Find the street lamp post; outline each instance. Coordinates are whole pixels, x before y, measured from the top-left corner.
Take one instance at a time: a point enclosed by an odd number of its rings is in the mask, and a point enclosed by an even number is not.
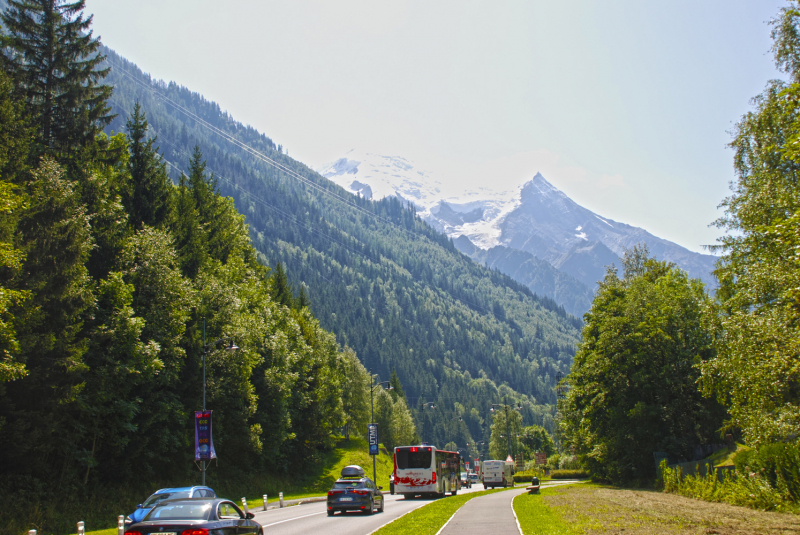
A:
[[[240,348],[235,345],[233,337],[223,337],[209,344],[206,344],[206,329],[205,318],[203,318],[203,343],[202,366],[203,383],[202,398],[202,410],[206,412],[206,358],[211,349],[220,342],[229,341],[231,344],[225,349],[232,352]],[[206,461],[201,461],[202,485],[205,486],[206,472]]]
[[[375,421],[374,416],[374,398],[373,394],[375,389],[382,386],[390,383],[390,381],[385,381],[374,384],[374,378],[378,375],[372,375],[370,369],[370,374],[371,384],[370,388],[371,410],[371,421],[374,425]],[[377,486],[376,466],[376,462],[375,455],[372,455],[373,459],[373,480]],[[393,390],[393,386],[388,386],[385,390]]]
[[[427,427],[426,423],[426,418],[424,412],[425,409],[428,408],[435,409],[435,403],[433,402],[427,402],[422,405],[423,414],[422,416],[423,420],[423,433],[422,442],[425,442],[425,432]]]
[[[506,434],[508,449],[508,455],[513,458],[511,443],[511,436],[509,430],[509,422],[508,411],[510,406],[506,404],[492,404],[490,410],[491,412],[495,412],[495,407],[499,407],[503,409],[505,415],[506,425]],[[518,406],[513,409],[521,412],[521,406],[518,402]]]

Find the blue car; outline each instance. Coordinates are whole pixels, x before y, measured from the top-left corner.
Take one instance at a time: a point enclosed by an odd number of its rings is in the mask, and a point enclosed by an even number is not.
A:
[[[127,516],[125,520],[126,525],[141,522],[144,518],[156,504],[164,500],[170,499],[195,498],[216,498],[216,494],[211,488],[203,486],[196,486],[192,487],[168,488],[158,490],[149,497],[144,503],[137,505],[137,510]]]

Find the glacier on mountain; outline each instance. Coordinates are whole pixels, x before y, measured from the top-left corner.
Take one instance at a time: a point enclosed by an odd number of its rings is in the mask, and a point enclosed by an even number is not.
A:
[[[435,228],[455,239],[463,236],[480,249],[487,250],[500,246],[529,253],[564,271],[592,289],[603,276],[607,265],[613,263],[620,266],[619,259],[626,249],[645,242],[651,253],[659,259],[674,262],[694,277],[700,278],[710,285],[716,284],[711,274],[717,257],[696,253],[649,233],[643,229],[604,218],[579,205],[538,173],[514,190],[499,191],[483,188],[479,191],[465,191],[449,196],[444,193],[447,189],[439,178],[405,158],[353,150],[334,162],[319,169],[319,173],[355,194],[374,199],[395,196],[413,204],[421,217]]]

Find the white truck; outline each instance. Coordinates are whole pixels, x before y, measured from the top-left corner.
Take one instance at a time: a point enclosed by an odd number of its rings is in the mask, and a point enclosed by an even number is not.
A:
[[[506,487],[513,486],[513,462],[498,460],[487,460],[482,462],[483,483],[485,488]]]

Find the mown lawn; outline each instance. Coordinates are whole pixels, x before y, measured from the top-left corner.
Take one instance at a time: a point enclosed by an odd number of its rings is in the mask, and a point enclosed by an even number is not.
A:
[[[524,535],[577,534],[661,535],[717,534],[734,535],[781,535],[800,532],[800,515],[760,511],[721,503],[712,503],[651,490],[624,489],[589,483],[542,489],[541,495],[520,495],[512,502]]]

